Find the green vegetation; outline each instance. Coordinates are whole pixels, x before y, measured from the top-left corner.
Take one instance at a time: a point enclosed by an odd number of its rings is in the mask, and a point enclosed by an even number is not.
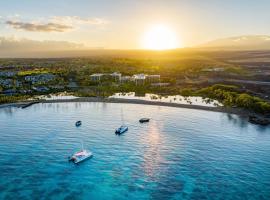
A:
[[[248,75],[249,73],[244,68],[237,66],[231,66],[226,68],[225,72],[235,74],[244,75]]]
[[[20,76],[25,76],[38,74],[42,74],[49,73],[49,70],[43,69],[32,69],[34,70],[19,71],[18,74]]]
[[[163,95],[170,95],[179,94],[179,89],[176,87],[170,87],[172,86],[164,87],[153,87],[149,85],[139,85],[137,86],[133,83],[128,83],[119,85],[117,84],[111,84],[107,83],[109,84],[97,85],[75,91],[75,95],[79,96],[96,97],[107,97],[120,92],[126,93],[131,92],[135,92],[136,96],[143,96],[147,93],[153,93]]]
[[[242,56],[246,57],[251,55],[235,52],[208,52],[191,50],[179,51],[163,51],[159,52],[149,51],[125,51],[105,52],[103,56],[98,55],[94,56],[81,58],[47,59],[0,59],[0,66],[6,71],[14,71],[19,73],[17,75],[9,77],[2,76],[2,85],[0,85],[0,94],[14,94],[14,96],[0,96],[0,103],[14,102],[25,98],[25,94],[35,95],[66,91],[71,92],[78,96],[94,96],[107,97],[119,92],[135,92],[138,97],[147,93],[152,93],[165,96],[169,95],[200,96],[217,100],[227,106],[236,106],[260,113],[265,114],[269,113],[269,103],[262,99],[269,95],[270,88],[260,87],[255,86],[248,88],[243,82],[246,80],[253,80],[257,77],[260,79],[265,78],[264,74],[257,76],[259,70],[250,69],[238,63],[234,63],[230,62],[232,58]],[[119,72],[124,76],[130,76],[141,73],[148,74],[159,74],[161,77],[160,81],[170,85],[156,86],[151,86],[151,84],[137,85],[133,82],[120,83],[114,80],[104,80],[101,82],[95,82],[90,80],[90,75],[94,73],[112,73]],[[33,82],[25,80],[25,76],[44,74],[55,74],[55,79],[50,81]],[[238,86],[217,84],[215,83],[231,83],[226,80],[243,80]],[[208,71],[203,69],[213,69],[215,68],[221,68],[225,71]],[[14,92],[8,92],[11,88]],[[266,76],[266,81],[270,78]]]
[[[20,95],[12,96],[0,95],[0,104],[8,103],[12,103],[24,100],[26,100],[31,97],[28,95]]]
[[[235,86],[217,84],[206,88],[204,88],[196,92],[196,95],[198,95],[218,100],[221,102],[226,106],[236,106],[247,109],[251,111],[258,112],[256,113],[266,114],[270,113],[270,104],[262,99],[261,98],[252,96],[246,93],[239,93],[239,88]]]

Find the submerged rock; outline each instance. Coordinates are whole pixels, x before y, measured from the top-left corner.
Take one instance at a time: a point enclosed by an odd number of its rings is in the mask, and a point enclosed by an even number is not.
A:
[[[249,116],[249,122],[255,124],[257,124],[265,126],[270,124],[270,119],[256,116],[251,115],[253,116]]]

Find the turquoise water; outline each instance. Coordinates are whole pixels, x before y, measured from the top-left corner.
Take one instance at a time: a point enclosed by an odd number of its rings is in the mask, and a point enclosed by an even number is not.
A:
[[[8,108],[0,109],[0,199],[113,199],[117,200],[126,199],[261,199],[270,199],[270,128],[264,128],[250,124],[234,115],[187,109],[142,105],[120,104],[90,103],[61,103],[57,104],[37,104],[25,109],[15,108]],[[84,146],[92,151],[94,155],[92,159],[78,165],[68,162],[67,157],[80,148],[80,140],[84,140]],[[129,127],[129,131],[121,136],[115,136],[114,131],[121,123],[121,110],[123,110],[123,117],[125,122]],[[151,121],[147,124],[138,124],[139,117],[150,117]],[[73,124],[78,120],[82,120],[82,127],[76,128]]]

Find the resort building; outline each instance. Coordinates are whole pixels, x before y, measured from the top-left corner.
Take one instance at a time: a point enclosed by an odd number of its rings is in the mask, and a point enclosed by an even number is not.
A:
[[[146,75],[144,74],[137,74],[133,75],[134,80],[137,86],[139,84],[144,84],[146,79]]]
[[[121,81],[121,73],[115,72],[110,74],[104,73],[97,73],[90,75],[90,80],[93,81],[98,82],[104,80],[102,81],[109,80],[113,80],[117,82],[117,81]]]
[[[135,82],[136,85],[140,84],[141,85],[145,84],[146,83],[159,83],[160,81],[160,75],[149,75],[141,73],[142,74],[135,74],[132,76],[122,76],[122,74],[117,72],[113,72],[115,73],[97,73],[90,75],[90,80],[93,81],[97,82],[104,81],[112,81],[124,83],[129,82]]]
[[[134,81],[134,78],[130,76],[122,76],[121,79],[121,83],[129,82]]]
[[[100,73],[97,73],[90,75],[90,80],[93,81],[101,81],[101,79],[104,74]]]
[[[109,75],[115,80],[113,81],[121,81],[121,75],[122,77],[121,73],[115,72]]]
[[[159,83],[160,81],[160,75],[147,75],[146,78],[147,82],[150,83]]]
[[[153,83],[159,83],[160,81],[160,75],[152,75],[140,74],[137,74],[133,75],[133,77],[135,82],[137,86],[137,84]]]

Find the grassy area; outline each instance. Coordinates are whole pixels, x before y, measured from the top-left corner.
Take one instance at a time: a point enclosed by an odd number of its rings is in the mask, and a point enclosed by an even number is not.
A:
[[[18,72],[18,75],[21,76],[33,75],[42,74],[50,73],[50,71],[46,69],[33,69],[35,70],[30,70],[22,71]]]
[[[0,104],[8,103],[12,103],[20,101],[26,100],[31,97],[28,95],[24,95],[12,96],[0,95]]]

